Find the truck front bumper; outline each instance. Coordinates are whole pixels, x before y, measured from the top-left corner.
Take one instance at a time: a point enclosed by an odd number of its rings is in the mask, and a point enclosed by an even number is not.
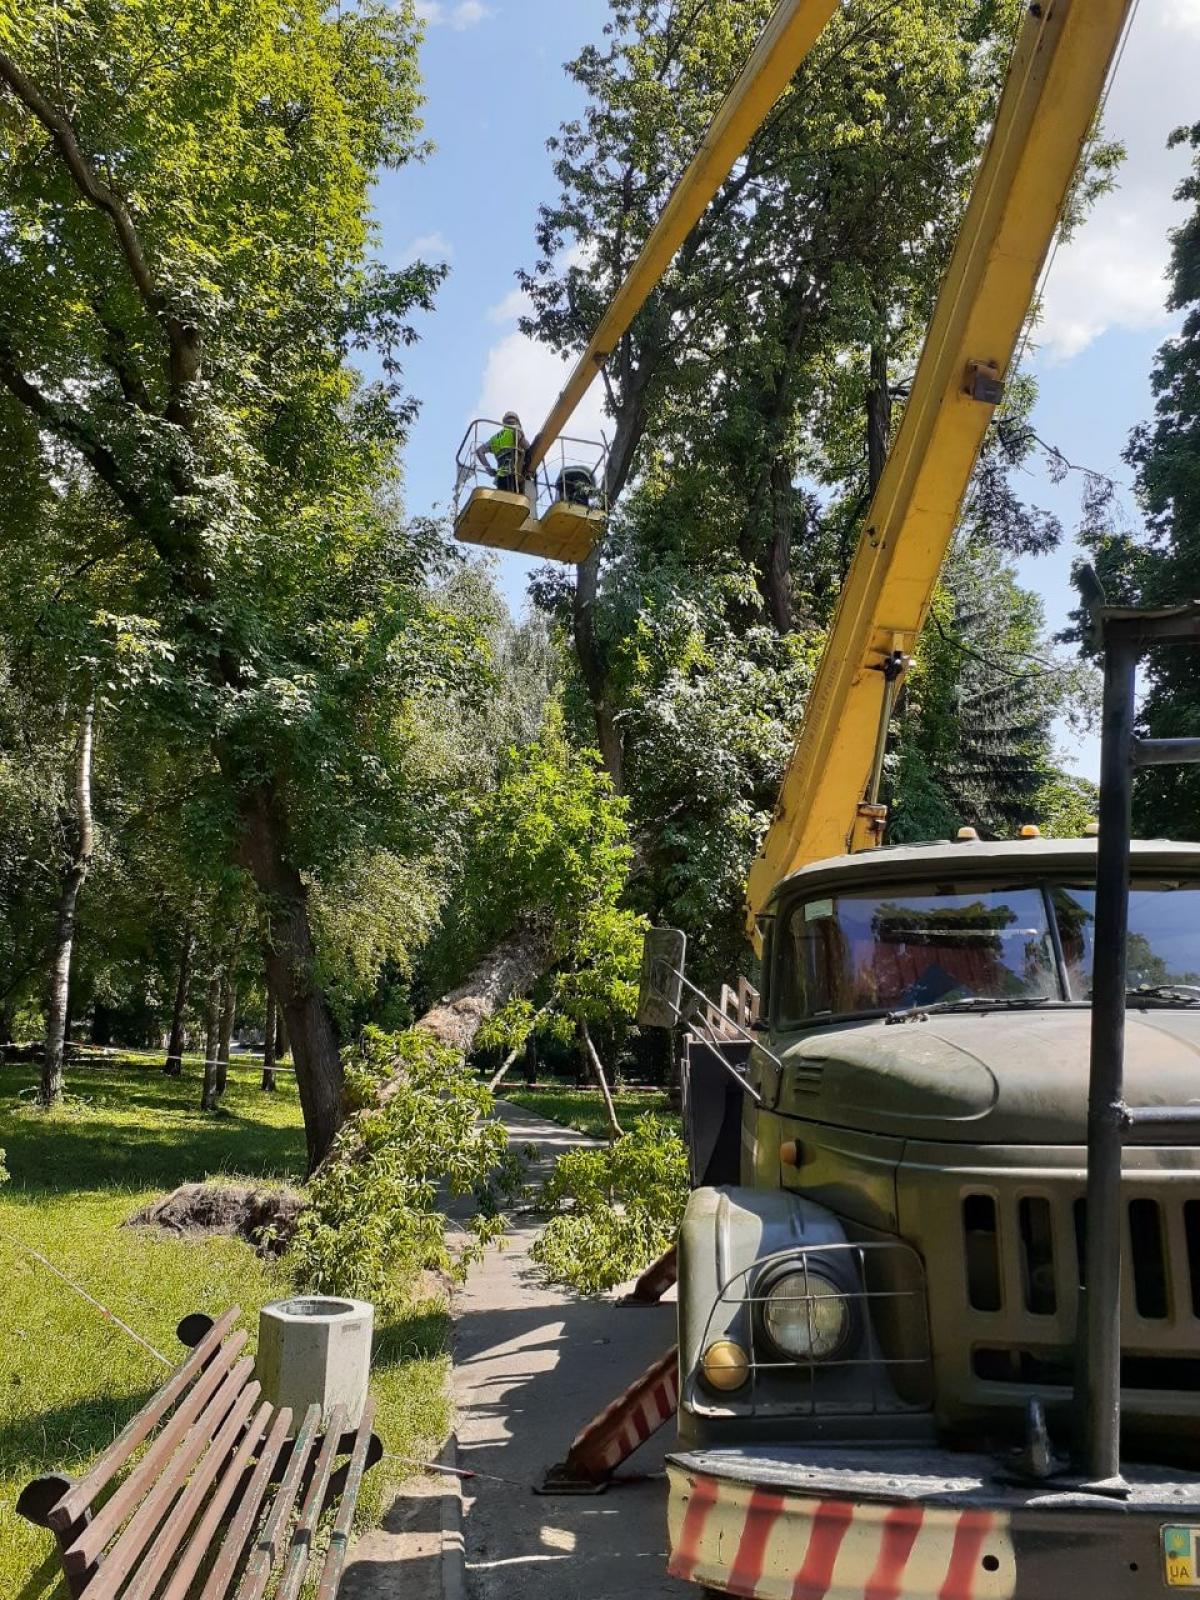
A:
[[[1128,1469],[1128,1498],[1117,1499],[1064,1483],[1020,1484],[1005,1478],[995,1458],[934,1450],[746,1449],[697,1450],[668,1457],[671,1576],[757,1600],[1076,1600],[1145,1600],[1169,1588],[1200,1595],[1200,1476]]]

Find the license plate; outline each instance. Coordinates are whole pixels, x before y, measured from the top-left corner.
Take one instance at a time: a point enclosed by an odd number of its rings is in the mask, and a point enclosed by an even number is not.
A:
[[[1200,1588],[1200,1525],[1169,1525],[1162,1528],[1162,1542],[1165,1584],[1169,1587],[1189,1588],[1194,1589]]]

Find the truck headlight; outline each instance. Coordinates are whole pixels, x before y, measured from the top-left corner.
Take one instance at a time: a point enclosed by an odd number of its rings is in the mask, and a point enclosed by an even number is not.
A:
[[[856,1324],[853,1303],[844,1286],[817,1270],[801,1268],[785,1270],[766,1286],[760,1308],[764,1332],[778,1353],[788,1360],[821,1362],[834,1359],[850,1342]]]

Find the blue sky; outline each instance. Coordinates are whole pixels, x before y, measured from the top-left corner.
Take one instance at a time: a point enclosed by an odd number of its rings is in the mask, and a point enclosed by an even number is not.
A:
[[[533,262],[537,201],[555,190],[545,140],[582,107],[582,95],[561,68],[583,43],[598,38],[608,12],[607,0],[417,0],[427,26],[421,61],[428,99],[425,127],[437,150],[425,164],[383,177],[377,202],[386,259],[444,258],[452,271],[407,363],[408,383],[423,405],[406,454],[406,502],[413,513],[447,508],[453,485],[453,454],[471,417],[516,405],[532,434],[562,384],[563,366],[517,332],[516,270]],[[1165,150],[1166,134],[1179,123],[1200,119],[1200,0],[1154,0],[1139,10],[1106,107],[1106,131],[1125,142],[1129,154],[1116,192],[1102,200],[1076,238],[1057,252],[1046,287],[1043,318],[1026,361],[1039,377],[1040,395],[1033,425],[1071,460],[1128,482],[1120,454],[1132,426],[1150,412],[1149,372],[1156,347],[1172,328],[1163,308],[1168,229],[1181,215],[1170,194],[1187,168],[1187,152]],[[1060,626],[1073,602],[1068,579],[1073,550],[1021,563],[1021,578],[1042,595],[1051,626]],[[1052,483],[1040,464],[1024,480],[1028,497],[1058,513],[1069,530],[1077,517],[1079,482]],[[1094,777],[1098,748],[1095,736],[1076,737],[1063,728],[1059,737],[1067,764]],[[514,609],[521,609],[530,562],[510,555],[501,561],[501,583]],[[593,435],[603,423],[597,394],[580,412],[576,432]]]

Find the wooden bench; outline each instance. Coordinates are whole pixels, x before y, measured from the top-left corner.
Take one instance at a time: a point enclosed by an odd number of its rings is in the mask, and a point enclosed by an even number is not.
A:
[[[240,1313],[236,1306],[215,1322],[204,1316],[188,1317],[179,1326],[179,1337],[193,1352],[81,1479],[51,1473],[28,1484],[17,1501],[17,1513],[56,1535],[69,1594],[95,1600],[223,1600],[259,1600],[278,1571],[277,1600],[296,1600],[306,1579],[319,1519],[337,1503],[338,1508],[316,1593],[319,1600],[333,1600],[342,1579],[355,1505],[364,1473],[383,1453],[372,1427],[374,1403],[369,1400],[357,1429],[343,1432],[344,1408],[335,1407],[322,1434],[320,1407],[313,1405],[293,1432],[291,1411],[262,1401],[243,1331],[231,1331]]]

